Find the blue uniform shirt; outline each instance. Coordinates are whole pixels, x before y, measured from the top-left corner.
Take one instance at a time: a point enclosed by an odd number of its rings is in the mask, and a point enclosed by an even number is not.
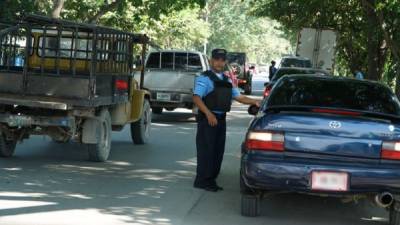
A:
[[[214,84],[212,80],[208,77],[204,75],[201,75],[195,79],[194,94],[202,98],[203,98],[207,95],[212,92],[214,88]],[[237,87],[233,87],[232,90],[232,97],[235,98],[239,96],[240,96],[240,92]],[[224,74],[222,73],[216,73],[217,77],[221,79],[222,81]],[[224,112],[220,112],[214,111],[214,113],[222,113]],[[231,82],[232,82],[230,79],[228,80]]]

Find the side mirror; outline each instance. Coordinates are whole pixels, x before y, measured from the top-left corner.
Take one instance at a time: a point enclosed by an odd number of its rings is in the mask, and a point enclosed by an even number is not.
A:
[[[251,115],[255,115],[253,116],[257,115],[258,112],[260,108],[259,107],[255,105],[251,105],[248,109],[248,113]]]

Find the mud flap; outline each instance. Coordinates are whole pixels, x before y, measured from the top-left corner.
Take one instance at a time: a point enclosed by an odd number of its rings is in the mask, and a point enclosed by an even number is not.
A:
[[[100,134],[101,124],[99,120],[92,118],[88,119],[86,119],[83,125],[82,130],[82,143],[87,144],[95,144],[99,143],[100,139]]]

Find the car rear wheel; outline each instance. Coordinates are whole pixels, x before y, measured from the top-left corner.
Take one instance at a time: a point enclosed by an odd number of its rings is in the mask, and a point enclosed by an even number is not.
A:
[[[163,108],[161,107],[152,107],[152,112],[155,114],[162,114],[163,110]]]
[[[241,214],[242,216],[251,217],[255,217],[260,215],[260,203],[261,199],[259,195],[246,194],[242,194],[241,197]]]
[[[392,225],[400,225],[400,202],[396,201],[390,206],[389,219],[389,224]]]
[[[8,158],[13,156],[15,152],[16,144],[17,142],[13,140],[6,140],[6,139],[5,135],[0,132],[0,157]]]
[[[86,144],[88,150],[89,158],[90,161],[99,162],[105,162],[108,158],[110,153],[111,147],[111,128],[112,130],[111,122],[111,118],[110,114],[107,110],[103,110],[100,114],[97,119],[101,123],[100,127],[99,134],[100,139],[97,144]]]
[[[131,134],[134,144],[144,144],[148,142],[150,135],[151,124],[152,116],[149,103],[147,99],[144,102],[142,115],[140,119],[140,120],[137,121],[131,124]]]

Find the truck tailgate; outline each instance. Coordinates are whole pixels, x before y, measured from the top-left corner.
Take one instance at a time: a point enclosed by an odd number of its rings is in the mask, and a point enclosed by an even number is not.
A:
[[[172,71],[163,71],[151,70],[144,76],[144,87],[154,91],[166,91],[179,92],[190,93],[193,91],[195,76],[196,78],[196,72]]]

